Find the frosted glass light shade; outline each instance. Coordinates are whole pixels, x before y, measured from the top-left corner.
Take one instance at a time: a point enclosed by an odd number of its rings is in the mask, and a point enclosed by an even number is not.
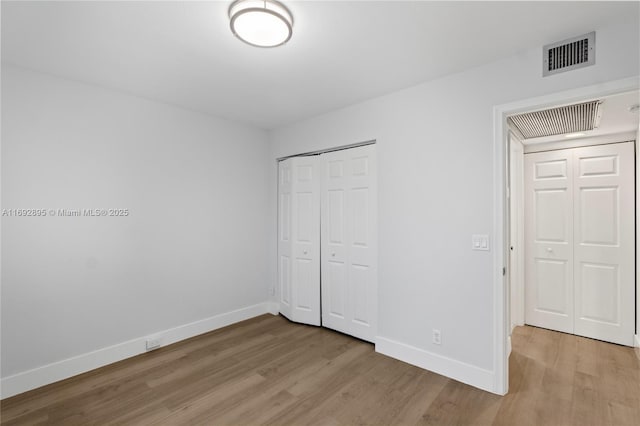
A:
[[[230,26],[231,30],[236,37],[248,44],[259,47],[275,47],[286,43],[292,36],[293,19],[291,14],[285,6],[274,0],[237,0],[229,7]]]

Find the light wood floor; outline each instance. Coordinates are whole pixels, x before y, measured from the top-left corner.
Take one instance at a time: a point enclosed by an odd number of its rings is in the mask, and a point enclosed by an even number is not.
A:
[[[325,329],[293,324],[281,317],[266,315],[136,357],[2,401],[1,406],[2,424],[55,424],[59,425],[146,424],[318,425],[403,424],[439,425],[640,425],[640,361],[633,349],[532,327],[519,327],[515,332],[510,363],[511,391],[505,398],[497,396],[375,353],[372,345]]]

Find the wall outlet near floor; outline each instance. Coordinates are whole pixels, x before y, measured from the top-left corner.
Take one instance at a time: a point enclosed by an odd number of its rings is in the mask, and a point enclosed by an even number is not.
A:
[[[436,329],[433,329],[432,332],[432,343],[437,345],[441,345],[441,331]]]
[[[146,350],[149,351],[160,348],[162,345],[162,340],[160,336],[154,336],[146,338]]]

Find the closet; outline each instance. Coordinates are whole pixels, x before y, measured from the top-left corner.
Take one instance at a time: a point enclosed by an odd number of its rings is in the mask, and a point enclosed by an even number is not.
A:
[[[634,142],[620,143],[524,154],[525,202],[525,323],[532,325],[625,345],[633,346],[635,282],[635,180]]]
[[[375,341],[377,309],[377,201],[375,144],[316,154],[287,158],[278,163],[278,284],[280,313],[292,321],[314,325],[321,325],[371,342]]]

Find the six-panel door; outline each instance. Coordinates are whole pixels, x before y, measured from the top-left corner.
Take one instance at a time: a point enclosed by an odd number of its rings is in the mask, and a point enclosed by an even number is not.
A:
[[[631,142],[571,149],[525,155],[525,178],[526,196],[525,207],[526,239],[526,323],[625,345],[633,345],[634,315],[634,270],[635,219],[634,198],[634,146]]]
[[[573,333],[574,326],[573,301],[574,296],[573,277],[573,179],[572,175],[573,157],[568,150],[525,154],[525,320],[527,324]]]
[[[291,235],[292,227],[291,223],[292,207],[291,199],[292,185],[292,172],[291,167],[293,159],[287,159],[279,162],[278,167],[278,263],[278,279],[279,307],[280,312],[287,318],[292,319],[292,281],[291,277],[292,269],[292,244]]]
[[[375,145],[361,147],[332,152],[322,155],[322,196],[321,201],[322,211],[321,230],[322,238],[322,321],[324,326],[373,342],[376,334],[377,286],[376,263],[377,259],[376,210],[377,201]]]
[[[279,163],[279,207],[278,274],[280,297],[280,312],[292,321],[314,325],[320,325],[320,206],[320,183],[319,162],[317,156],[290,158]]]
[[[606,145],[574,149],[574,201],[576,213],[574,223],[575,330],[575,334],[632,346],[634,333],[635,229],[634,142]]]

